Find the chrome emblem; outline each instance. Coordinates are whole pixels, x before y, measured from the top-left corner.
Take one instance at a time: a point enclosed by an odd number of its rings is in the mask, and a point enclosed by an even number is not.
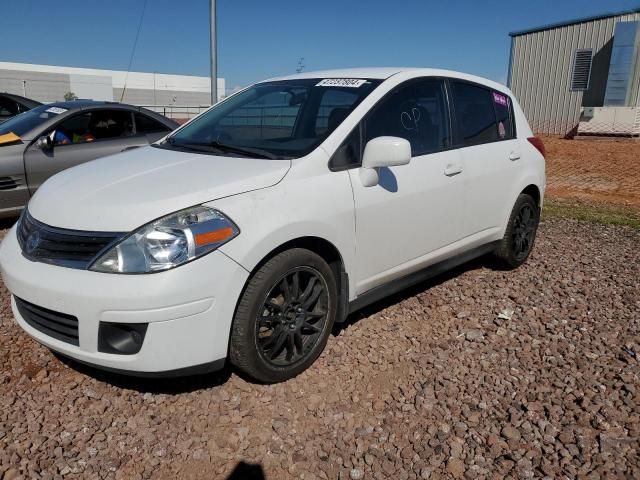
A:
[[[25,246],[25,251],[30,254],[34,252],[38,247],[40,243],[40,235],[38,231],[34,232],[27,238]]]

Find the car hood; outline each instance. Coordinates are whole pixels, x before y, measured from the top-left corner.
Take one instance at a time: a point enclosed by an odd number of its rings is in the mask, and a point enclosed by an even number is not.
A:
[[[151,147],[138,149],[92,161],[64,171],[47,180],[38,190],[29,203],[29,211],[34,218],[49,225],[62,228],[95,231],[130,231],[155,219],[181,209],[232,195],[265,188],[276,184],[285,176],[291,165],[291,160],[273,160],[218,156],[182,152]]]

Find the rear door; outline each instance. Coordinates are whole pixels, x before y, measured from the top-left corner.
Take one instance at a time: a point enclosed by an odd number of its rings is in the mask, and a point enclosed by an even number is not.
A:
[[[519,167],[520,151],[516,137],[510,98],[506,95],[482,85],[460,80],[450,80],[458,136],[456,140],[465,164],[465,206],[463,214],[467,236],[476,235],[476,240],[492,237],[503,225],[505,211],[511,208],[509,195]]]
[[[53,139],[53,148],[49,150],[43,150],[36,147],[34,142],[25,153],[25,168],[30,190],[32,194],[45,180],[56,173],[81,163],[121,152],[132,147],[149,144],[145,136],[135,136],[133,115],[131,111],[120,109],[102,109],[98,110],[81,111],[74,115],[64,119],[59,123],[48,133]]]

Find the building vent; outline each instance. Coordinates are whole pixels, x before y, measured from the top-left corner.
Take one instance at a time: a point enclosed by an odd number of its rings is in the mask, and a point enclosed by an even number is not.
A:
[[[571,84],[571,91],[584,91],[588,89],[590,77],[593,53],[593,49],[579,49],[575,51],[572,75]]]

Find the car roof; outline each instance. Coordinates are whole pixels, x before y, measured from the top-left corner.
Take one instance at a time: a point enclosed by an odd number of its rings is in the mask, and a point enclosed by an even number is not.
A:
[[[508,90],[505,86],[497,82],[478,76],[450,70],[431,68],[405,67],[374,67],[370,68],[350,68],[330,70],[311,71],[273,78],[265,81],[273,81],[303,79],[320,78],[361,78],[385,80],[397,74],[404,73],[408,73],[415,77],[426,76],[438,76],[462,79],[486,85],[499,90]]]
[[[70,101],[63,101],[48,103],[47,106],[55,107],[64,108],[68,110],[73,110],[85,108],[90,107],[113,106],[117,107],[120,106],[138,109],[138,107],[132,106],[127,104],[123,104],[116,102],[105,101],[85,100],[72,100]]]
[[[269,80],[284,80],[297,79],[320,78],[358,78],[381,79],[385,79],[404,70],[403,68],[383,67],[375,67],[371,68],[352,68],[310,71],[274,78]]]

